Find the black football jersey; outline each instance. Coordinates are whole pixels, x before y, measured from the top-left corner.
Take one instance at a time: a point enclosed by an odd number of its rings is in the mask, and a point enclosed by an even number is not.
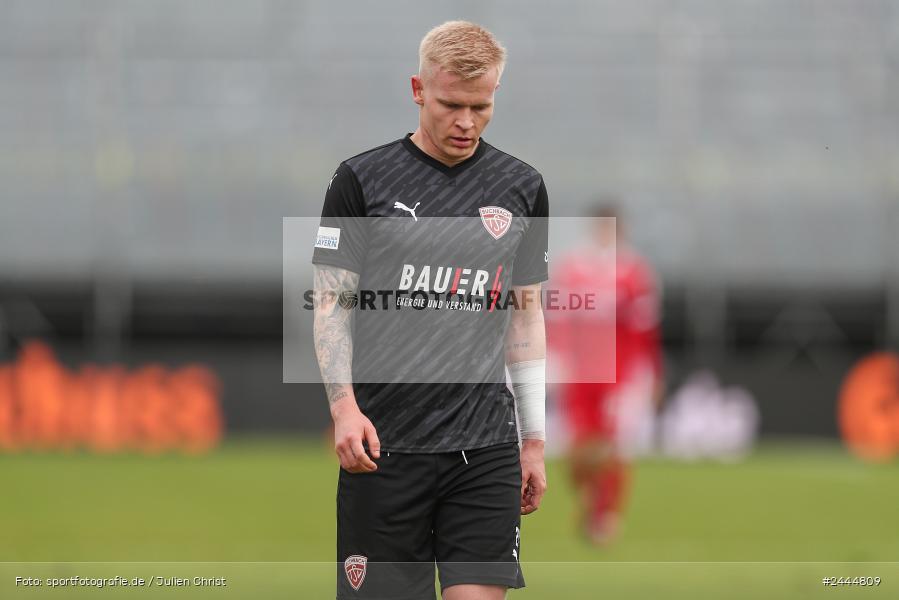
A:
[[[354,298],[341,298],[341,306],[353,312],[353,386],[359,408],[375,425],[384,452],[440,452],[473,449],[517,440],[513,397],[505,384],[504,339],[512,309],[521,302],[508,294],[513,286],[534,284],[547,280],[548,198],[542,176],[532,167],[480,140],[473,156],[450,168],[423,152],[407,137],[352,157],[339,165],[328,186],[312,262],[339,267],[359,274],[359,288]]]

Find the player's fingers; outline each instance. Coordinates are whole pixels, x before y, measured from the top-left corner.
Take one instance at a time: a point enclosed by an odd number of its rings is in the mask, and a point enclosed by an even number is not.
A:
[[[530,507],[531,485],[531,478],[530,473],[522,479],[521,498],[521,514],[528,514],[525,512]]]
[[[522,514],[525,515],[530,514],[536,511],[539,507],[539,498],[535,497],[532,492],[529,492],[527,496],[525,505],[522,509]]]
[[[377,469],[377,466],[366,453],[364,447],[363,448],[361,437],[353,440],[351,447],[357,466],[361,468],[362,471],[373,471]]]
[[[521,490],[520,494],[522,499],[522,505],[524,505],[524,502],[529,483],[531,478],[531,474],[529,469],[523,466],[522,467]]]
[[[353,451],[353,442],[352,438],[345,438],[335,446],[341,462],[341,466],[347,471],[351,473],[358,473],[363,471]]]
[[[523,482],[523,486],[521,498],[521,514],[526,515],[535,512],[539,507],[544,492],[546,487],[544,482],[537,471],[529,475],[527,480]]]
[[[365,436],[372,455],[375,459],[380,458],[380,442],[376,432],[375,427],[370,423],[365,430]]]
[[[345,448],[340,445],[335,446],[335,450],[339,460],[341,468],[351,473],[352,463],[353,461],[347,456],[347,452]]]

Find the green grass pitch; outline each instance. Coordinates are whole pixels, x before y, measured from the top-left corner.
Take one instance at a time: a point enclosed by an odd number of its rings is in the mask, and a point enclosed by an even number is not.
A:
[[[200,457],[40,453],[0,454],[0,598],[333,598],[336,460],[325,445],[303,440],[258,438],[231,440],[214,453]],[[528,588],[509,594],[512,599],[623,598],[738,598],[899,597],[899,464],[865,465],[847,455],[838,445],[764,445],[746,461],[732,464],[646,460],[635,466],[625,530],[616,546],[601,550],[584,545],[574,530],[573,499],[561,461],[548,463],[549,492],[540,511],[522,520],[522,561]],[[227,587],[78,588],[16,585],[16,577],[73,577],[226,577]],[[880,586],[823,586],[822,577],[880,576]]]

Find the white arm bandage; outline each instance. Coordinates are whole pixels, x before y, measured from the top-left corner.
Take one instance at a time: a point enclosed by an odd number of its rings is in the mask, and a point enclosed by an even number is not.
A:
[[[521,438],[545,440],[545,399],[546,379],[545,375],[546,363],[545,359],[534,360],[510,364],[508,368],[520,426]]]

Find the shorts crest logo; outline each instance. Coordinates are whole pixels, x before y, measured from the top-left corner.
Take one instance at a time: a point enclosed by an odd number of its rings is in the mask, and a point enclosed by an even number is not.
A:
[[[367,557],[359,555],[351,555],[344,561],[344,568],[348,581],[355,591],[359,590],[365,578],[367,566]]]
[[[505,209],[494,206],[479,207],[479,212],[483,223],[488,232],[497,240],[508,232],[512,218],[512,213]]]

